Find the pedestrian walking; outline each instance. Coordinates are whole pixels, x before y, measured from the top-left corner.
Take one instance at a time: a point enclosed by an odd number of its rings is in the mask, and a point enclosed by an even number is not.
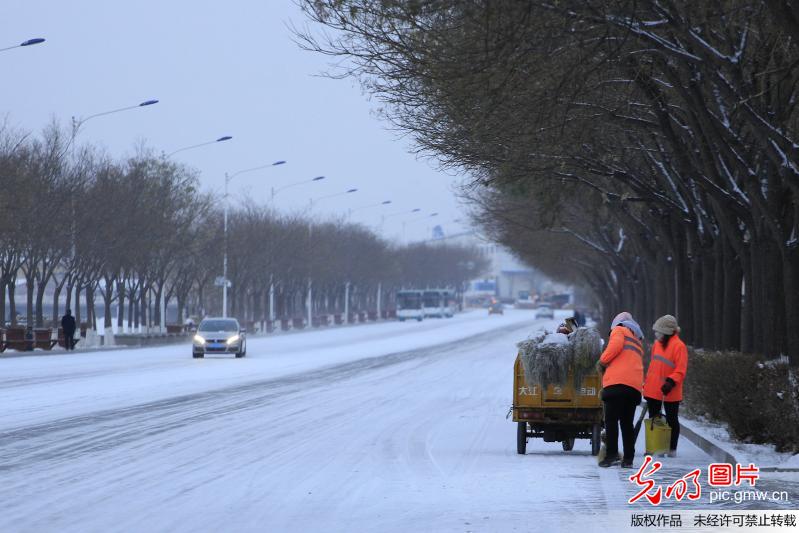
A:
[[[632,468],[635,451],[635,435],[633,422],[636,408],[641,402],[641,392],[644,379],[643,370],[643,334],[640,327],[629,312],[622,312],[616,316],[612,322],[608,344],[600,358],[599,365],[603,368],[602,399],[604,403],[606,442],[607,452],[605,458],[598,465],[607,468],[618,461],[618,437],[620,428],[623,442],[623,458],[621,464],[622,468]]]
[[[644,397],[647,403],[649,417],[653,418],[661,415],[661,407],[665,408],[665,418],[671,429],[670,450],[667,455],[675,458],[680,431],[680,426],[678,416],[679,405],[683,398],[683,384],[687,370],[688,357],[686,345],[679,337],[680,328],[675,317],[671,315],[665,315],[657,319],[653,326],[656,341],[652,346],[650,362],[644,386]]]
[[[76,322],[74,317],[71,313],[71,309],[66,309],[66,313],[61,319],[61,326],[63,331],[65,348],[67,350],[74,350],[74,336],[76,328]]]

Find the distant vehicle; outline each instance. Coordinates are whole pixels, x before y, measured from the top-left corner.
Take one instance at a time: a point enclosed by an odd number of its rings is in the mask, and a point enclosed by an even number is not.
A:
[[[535,316],[536,319],[544,318],[548,318],[550,319],[554,318],[554,312],[549,305],[541,305],[536,309]]]
[[[228,318],[215,317],[202,320],[193,339],[193,346],[192,353],[194,358],[203,358],[205,354],[232,353],[238,358],[244,357],[246,353],[246,333],[235,318]]]
[[[467,289],[463,295],[466,306],[473,307],[479,307],[488,308],[492,300],[494,300],[497,294],[496,280],[491,279],[480,279],[470,281]]]
[[[413,319],[420,321],[424,319],[423,298],[423,291],[415,290],[397,291],[397,317],[401,322],[407,319]]]
[[[528,291],[518,291],[518,297],[515,302],[514,306],[519,309],[533,309],[535,306],[535,302]]]
[[[495,301],[490,304],[488,309],[488,313],[489,315],[494,314],[498,314],[503,315],[504,313],[504,306],[502,303],[498,302]]]
[[[562,293],[558,294],[553,294],[547,299],[549,304],[554,308],[564,308],[569,305],[572,299],[571,294],[567,293]]]
[[[425,317],[449,318],[454,315],[455,302],[451,292],[445,289],[431,289],[423,291],[423,307]]]

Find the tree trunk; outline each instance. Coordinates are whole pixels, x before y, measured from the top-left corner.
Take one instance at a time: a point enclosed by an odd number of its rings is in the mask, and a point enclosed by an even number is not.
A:
[[[44,327],[44,318],[43,301],[47,284],[47,282],[40,282],[36,289],[35,313],[36,327]]]
[[[712,256],[712,260],[714,265],[713,282],[713,313],[711,317],[707,317],[708,321],[712,324],[711,329],[713,336],[713,347],[724,349],[725,345],[723,341],[724,335],[724,324],[729,321],[728,313],[734,310],[725,308],[725,287],[726,277],[730,274],[725,266],[730,267],[725,262],[729,254],[726,251],[727,246],[723,237],[719,236],[714,244]]]
[[[59,303],[61,290],[62,292],[63,283],[56,283],[54,290],[53,298],[52,315],[52,319],[55,327],[59,327],[60,323]]]
[[[782,261],[778,251],[771,242],[761,242],[759,255],[761,270],[761,278],[763,286],[760,313],[763,332],[763,350],[757,350],[767,357],[775,357],[786,352],[786,327],[784,319],[784,306],[780,304],[785,301],[783,294]]]
[[[103,327],[105,331],[111,330],[113,326],[112,319],[112,308],[113,288],[114,284],[107,282],[102,293],[104,308],[104,314]]]
[[[31,272],[31,275],[25,277],[26,281],[26,324],[29,328],[33,326],[34,322],[34,304],[35,282],[35,278]]]
[[[694,327],[694,309],[692,303],[692,295],[694,290],[690,273],[691,267],[684,252],[679,252],[675,261],[676,275],[676,311],[679,324],[683,325],[680,335],[686,343],[695,344],[696,340],[696,330]]]
[[[702,274],[701,294],[702,304],[702,312],[700,316],[702,331],[702,347],[710,349],[715,349],[718,347],[715,341],[714,326],[715,301],[714,288],[714,266],[715,261],[711,249],[704,249],[701,262]]]
[[[141,327],[146,331],[144,332],[149,332],[149,318],[147,312],[148,308],[147,301],[148,300],[147,295],[148,289],[143,284],[140,289],[139,307],[139,323]]]
[[[133,321],[133,328],[137,333],[140,328],[140,323],[141,296],[139,290],[135,293],[131,293],[129,308],[129,320],[132,319]]]
[[[787,326],[786,330],[787,334],[787,354],[789,358],[790,365],[794,367],[799,367],[799,251],[796,248],[788,250],[783,249],[783,297],[785,308],[785,318]]]
[[[117,281],[118,311],[116,319],[117,323],[117,329],[118,333],[122,333],[124,330],[124,325],[126,289],[126,285],[124,279]]]
[[[0,276],[0,327],[4,328],[6,321],[6,301],[7,303],[6,294],[6,290],[7,284],[4,276]]]
[[[702,295],[703,285],[702,267],[703,263],[700,256],[694,256],[691,266],[691,284],[693,289],[692,296],[693,319],[694,341],[694,345],[698,347],[705,347],[704,327],[702,321],[703,315],[703,299]]]
[[[730,244],[725,244],[723,251],[723,258],[719,263],[724,265],[723,301],[720,320],[721,326],[721,338],[720,345],[722,349],[740,351],[741,345],[741,330],[742,298],[741,291],[743,276],[740,259]]]
[[[68,283],[66,287],[65,309],[71,309],[72,307],[72,303],[73,287],[72,283]],[[77,317],[76,319],[76,324],[77,322]]]
[[[16,284],[13,278],[8,285],[8,290],[9,304],[11,316],[11,324],[16,326],[17,322],[17,315],[15,293],[15,288]]]

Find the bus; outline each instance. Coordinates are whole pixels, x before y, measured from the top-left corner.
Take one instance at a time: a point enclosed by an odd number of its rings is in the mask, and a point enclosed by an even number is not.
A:
[[[454,315],[455,307],[455,300],[452,292],[445,289],[430,289],[423,292],[423,305],[425,317],[449,318]]]
[[[402,322],[408,319],[414,319],[420,322],[425,317],[423,305],[423,291],[417,290],[405,290],[397,292],[396,296],[397,310],[397,318]]]

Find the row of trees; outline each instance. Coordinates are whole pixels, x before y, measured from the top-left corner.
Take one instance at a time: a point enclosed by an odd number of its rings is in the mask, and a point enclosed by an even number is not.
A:
[[[769,355],[788,354],[793,365],[799,364],[799,157],[797,110],[799,79],[799,6],[783,1],[560,0],[556,1],[462,0],[302,0],[307,16],[330,29],[317,37],[312,30],[297,33],[308,48],[346,59],[344,73],[359,76],[365,87],[383,101],[387,118],[414,136],[421,150],[435,155],[445,165],[476,176],[463,193],[474,202],[476,219],[497,239],[554,278],[589,287],[607,320],[618,310],[630,310],[645,323],[666,312],[677,314],[689,342],[701,347],[737,349]]]
[[[0,324],[15,323],[18,302],[25,302],[26,323],[39,326],[58,320],[65,307],[72,307],[79,319],[100,328],[134,329],[160,324],[162,309],[176,303],[179,321],[188,315],[221,314],[221,290],[213,282],[222,272],[224,249],[229,248],[230,314],[248,320],[305,316],[310,282],[314,312],[341,312],[348,284],[351,310],[375,310],[378,286],[385,303],[396,288],[438,286],[460,288],[465,281],[479,274],[486,262],[472,248],[418,245],[394,247],[364,227],[337,220],[319,221],[303,215],[284,215],[256,205],[237,205],[231,210],[226,243],[220,202],[198,188],[197,172],[142,147],[127,160],[114,160],[90,146],[75,148],[72,138],[53,125],[37,138],[5,127],[0,132]],[[25,295],[17,294],[17,285],[24,278]],[[101,307],[104,323],[95,324]]]

